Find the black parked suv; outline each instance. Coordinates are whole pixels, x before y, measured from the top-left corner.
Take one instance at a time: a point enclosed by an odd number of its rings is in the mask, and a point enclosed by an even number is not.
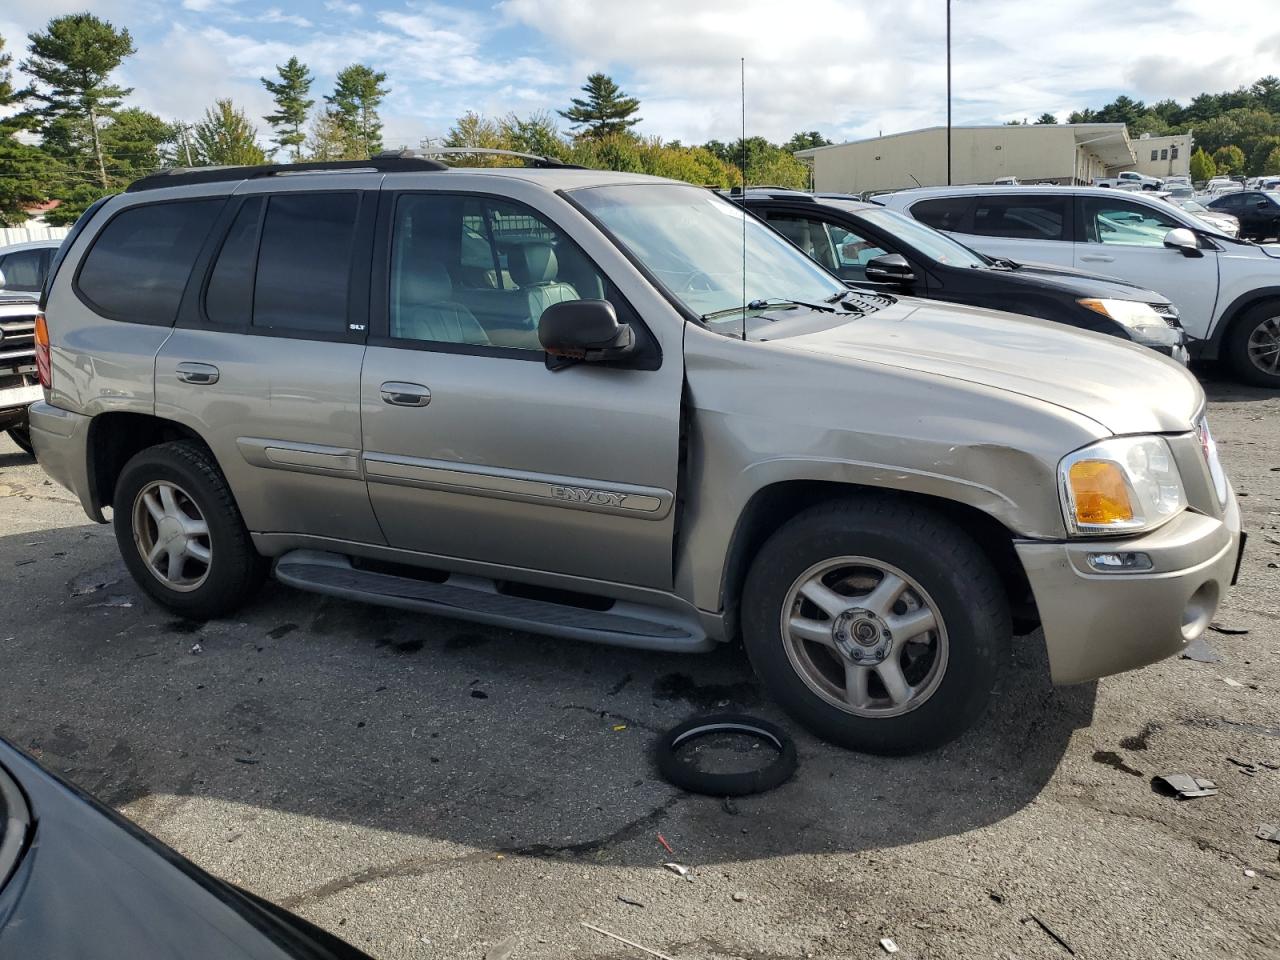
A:
[[[776,189],[747,189],[744,205],[797,245],[801,250],[851,285],[1029,315],[1138,342],[1186,364],[1188,356],[1176,307],[1158,293],[1122,281],[1055,266],[1026,264],[984,256],[931,227],[877,204],[831,194],[819,195]],[[732,198],[744,203],[740,193]]]
[[[1220,195],[1206,204],[1211,209],[1235,216],[1240,222],[1240,237],[1246,239],[1263,240],[1280,237],[1280,192],[1270,191],[1239,191]]]

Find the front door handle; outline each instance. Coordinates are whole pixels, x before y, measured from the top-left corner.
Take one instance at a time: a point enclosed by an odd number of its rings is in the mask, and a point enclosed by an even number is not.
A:
[[[1081,260],[1088,262],[1105,262],[1109,263],[1115,260],[1114,256],[1102,255],[1093,255],[1085,254],[1081,256]]]
[[[412,407],[425,407],[431,402],[431,392],[427,387],[414,383],[389,381],[381,384],[380,392],[383,402],[392,405]]]
[[[210,364],[195,362],[182,362],[176,365],[176,373],[178,380],[187,383],[199,385],[211,385],[217,383],[220,376],[220,372],[217,367]]]

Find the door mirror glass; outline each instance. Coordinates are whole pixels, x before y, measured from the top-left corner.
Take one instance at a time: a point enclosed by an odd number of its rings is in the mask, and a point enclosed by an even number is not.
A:
[[[908,261],[901,254],[884,254],[871,260],[866,264],[865,275],[867,280],[874,282],[899,284],[903,285],[913,283],[916,279],[914,273]]]
[[[1192,230],[1185,228],[1176,228],[1169,231],[1164,238],[1164,246],[1173,249],[1179,250],[1185,255],[1199,254],[1199,245],[1195,234]]]
[[[559,302],[546,307],[539,320],[538,337],[547,355],[563,359],[596,362],[621,358],[632,352],[635,346],[635,336],[630,326],[619,322],[613,305],[605,300],[589,299]]]

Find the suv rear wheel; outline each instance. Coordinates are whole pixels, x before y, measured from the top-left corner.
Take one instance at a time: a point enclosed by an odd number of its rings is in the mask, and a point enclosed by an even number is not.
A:
[[[125,466],[116,485],[113,507],[115,533],[121,553],[135,581],[155,600],[178,613],[198,620],[226,615],[241,606],[259,588],[268,571],[268,561],[256,552],[225,479],[207,449],[191,441],[176,441],[149,448],[135,455]]]
[[[840,745],[873,753],[904,753],[936,746],[958,736],[982,714],[1006,660],[1011,630],[1006,598],[995,570],[970,537],[944,517],[915,504],[879,497],[830,503],[805,511],[777,532],[756,556],[744,589],[743,636],[753,667],[772,696],[813,734]]]
[[[1233,326],[1227,337],[1225,354],[1237,376],[1244,382],[1263,387],[1280,387],[1280,301],[1268,301],[1248,309]]]

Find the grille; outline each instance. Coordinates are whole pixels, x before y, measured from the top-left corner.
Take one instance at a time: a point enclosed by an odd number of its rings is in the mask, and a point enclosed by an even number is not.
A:
[[[24,317],[19,319],[0,319],[0,356],[0,367],[10,367],[16,362],[30,362],[34,356],[34,318]]]
[[[1181,329],[1181,325],[1177,308],[1171,304],[1159,303],[1152,303],[1148,305],[1170,326],[1177,329]]]

